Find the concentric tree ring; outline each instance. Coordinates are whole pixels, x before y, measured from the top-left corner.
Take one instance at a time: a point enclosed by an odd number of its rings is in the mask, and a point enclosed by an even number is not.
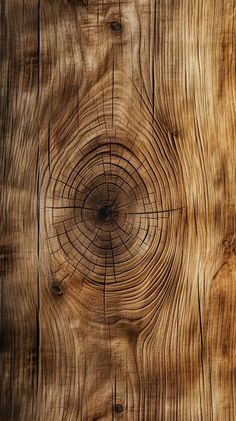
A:
[[[62,166],[61,161],[55,162],[47,190],[46,206],[45,206],[48,236],[51,252],[58,264],[56,275],[61,279],[68,278],[81,280],[85,278],[97,283],[108,283],[129,281],[140,276],[152,263],[153,257],[158,249],[163,248],[162,236],[164,219],[168,213],[161,208],[159,183],[151,166],[139,147],[119,139],[99,139],[93,142],[89,142],[77,152],[69,155]]]

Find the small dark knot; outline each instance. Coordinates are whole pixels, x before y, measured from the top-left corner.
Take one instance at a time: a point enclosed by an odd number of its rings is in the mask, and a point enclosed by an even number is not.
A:
[[[50,286],[51,293],[56,296],[62,296],[63,294],[63,290],[59,283],[57,281],[53,281]]]
[[[99,209],[98,214],[100,220],[106,222],[110,220],[112,216],[112,207],[109,205],[105,205],[103,206]]]
[[[123,410],[123,406],[120,404],[115,404],[114,409],[116,413],[121,413]]]
[[[88,6],[88,0],[70,0],[71,2],[77,4],[81,6]]]
[[[118,21],[111,21],[109,24],[110,28],[113,32],[120,33],[122,30],[122,24]]]

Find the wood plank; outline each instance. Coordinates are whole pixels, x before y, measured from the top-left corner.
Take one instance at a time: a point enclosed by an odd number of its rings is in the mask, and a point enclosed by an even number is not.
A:
[[[39,55],[38,46],[38,1],[32,1],[26,4],[15,1],[1,1],[1,106],[1,156],[0,160],[1,186],[1,241],[0,245],[1,263],[1,343],[0,347],[1,357],[1,397],[0,416],[1,420],[32,419],[36,402],[39,365],[39,331],[38,308],[38,252],[39,238],[37,217],[38,167],[38,124],[36,108],[39,85],[38,59]]]
[[[2,82],[2,193],[3,224],[1,246],[3,261],[1,324],[3,366],[1,419],[13,420],[86,421],[123,419],[128,421],[181,420],[232,420],[236,419],[235,397],[235,237],[235,2],[231,0],[164,1],[152,0],[83,0],[29,0],[21,2],[2,2],[3,41]]]

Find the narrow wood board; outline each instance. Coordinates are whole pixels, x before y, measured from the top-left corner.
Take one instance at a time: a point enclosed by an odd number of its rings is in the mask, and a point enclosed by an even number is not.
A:
[[[235,68],[236,60],[235,1],[231,0],[70,0],[2,0],[0,8],[1,18],[1,216],[1,403],[0,418],[4,421],[93,421],[98,420],[159,421],[234,421],[236,417],[236,253],[235,220],[236,184],[235,109],[236,99]]]

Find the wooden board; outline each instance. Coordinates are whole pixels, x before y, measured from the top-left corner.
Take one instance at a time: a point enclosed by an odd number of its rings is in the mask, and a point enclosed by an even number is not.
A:
[[[235,164],[236,160],[235,123],[236,86],[235,81],[235,0],[110,0],[1,0],[1,11],[1,276],[1,420],[78,421],[112,420],[143,421],[167,420],[190,421],[234,421],[236,417],[236,309]]]

